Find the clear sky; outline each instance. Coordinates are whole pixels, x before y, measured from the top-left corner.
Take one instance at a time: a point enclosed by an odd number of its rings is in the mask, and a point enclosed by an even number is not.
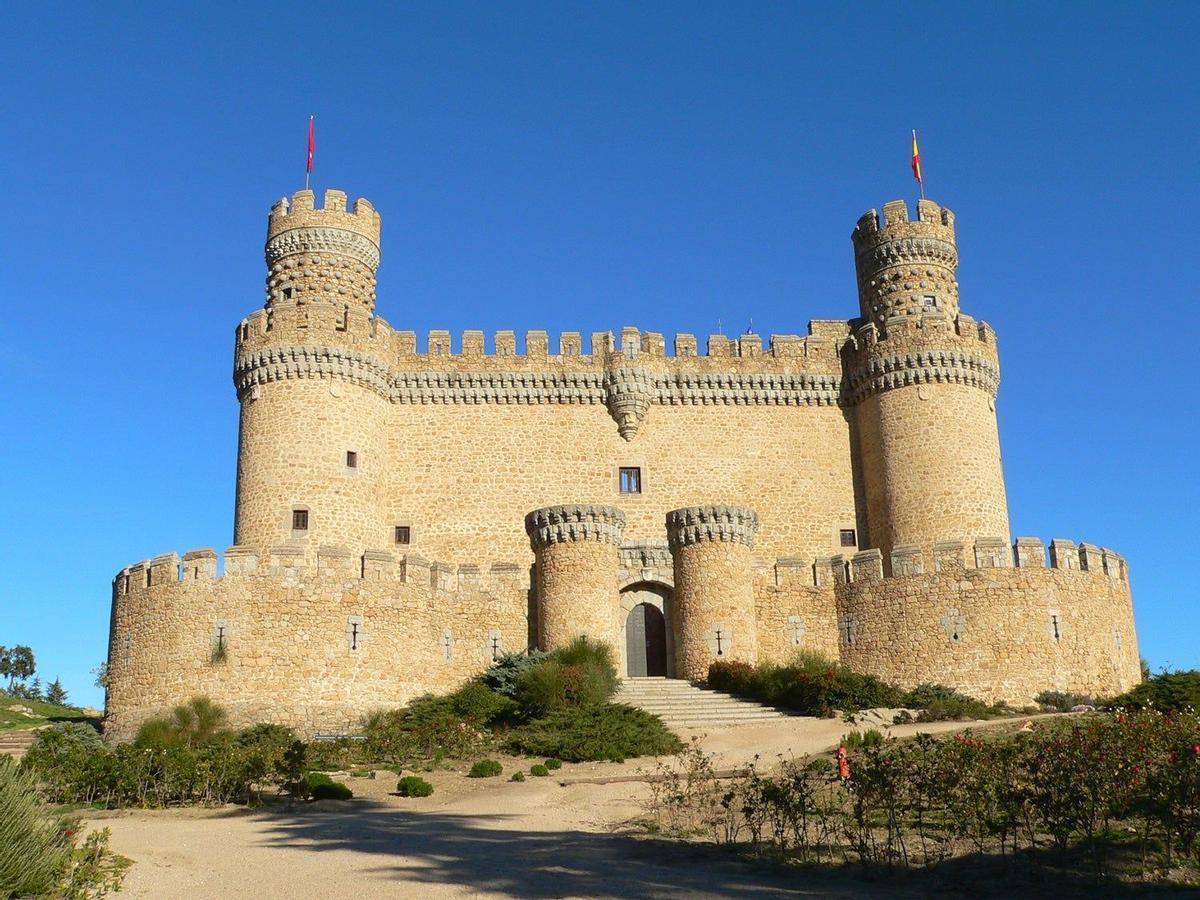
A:
[[[962,308],[998,329],[1004,376],[998,408],[1014,535],[1062,536],[1115,548],[1130,560],[1141,651],[1152,666],[1199,666],[1197,427],[1195,221],[1200,209],[1200,92],[1192,43],[1200,27],[1200,4],[665,3],[289,4],[6,4],[0,15],[0,177],[8,199],[0,223],[0,644],[31,644],[44,678],[60,676],[75,701],[100,703],[89,673],[106,655],[111,578],[120,567],[162,552],[231,543],[237,424],[231,362],[234,324],[264,301],[262,247],[270,203],[302,186],[307,116],[318,117],[315,184],[369,197],[385,217],[378,311],[398,329],[618,330],[625,324],[666,332],[760,331],[803,332],[809,319],[857,315],[850,232],[860,213],[916,191],[909,169],[909,128],[919,128],[929,195],[958,213]]]

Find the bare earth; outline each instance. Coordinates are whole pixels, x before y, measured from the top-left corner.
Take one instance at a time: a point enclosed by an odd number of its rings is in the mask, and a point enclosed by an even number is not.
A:
[[[122,893],[135,897],[292,897],[359,898],[419,896],[423,898],[696,897],[764,898],[785,896],[878,897],[881,886],[830,872],[749,865],[709,845],[689,845],[643,837],[626,824],[645,814],[649,791],[647,783],[571,784],[571,778],[627,775],[653,770],[653,760],[635,760],[625,764],[568,764],[553,777],[507,783],[508,773],[530,763],[505,760],[505,776],[487,780],[467,779],[457,772],[438,772],[425,776],[436,785],[430,798],[408,799],[393,796],[395,777],[381,772],[378,779],[346,779],[356,794],[352,802],[270,803],[253,810],[237,808],[95,813],[88,824],[112,829],[112,849],[134,860]],[[849,728],[839,720],[793,718],[708,733],[702,743],[722,767],[744,764],[758,754],[766,761],[781,753],[805,754],[830,749]],[[963,722],[920,725],[920,731],[935,732],[968,728]],[[888,896],[924,896],[913,886],[894,890]],[[897,736],[914,734],[918,725],[891,728]]]

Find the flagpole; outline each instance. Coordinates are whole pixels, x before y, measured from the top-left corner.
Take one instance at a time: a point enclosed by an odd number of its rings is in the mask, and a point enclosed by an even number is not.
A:
[[[306,162],[305,191],[309,190],[314,151],[314,117],[310,115]]]

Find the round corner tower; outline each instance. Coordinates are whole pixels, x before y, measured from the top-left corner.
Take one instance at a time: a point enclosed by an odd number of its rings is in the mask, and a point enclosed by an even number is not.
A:
[[[348,207],[344,191],[326,190],[323,208],[316,208],[313,191],[305,190],[278,201],[270,211],[265,252],[267,270],[265,307],[243,320],[237,328],[234,379],[241,405],[234,543],[258,548],[297,543],[310,555],[322,544],[343,546],[355,552],[387,546],[388,535],[381,495],[389,408],[387,334],[375,328],[374,311],[381,217],[365,198]]]
[[[929,554],[935,542],[998,538],[1009,541],[1009,526],[995,407],[1000,372],[993,330],[960,312],[956,271],[958,262],[954,213],[929,200],[918,200],[916,220],[910,220],[905,200],[886,203],[881,221],[874,209],[860,218],[853,234],[861,318],[847,361],[850,402],[853,406],[858,458],[866,497],[869,546],[881,549],[886,564],[895,547],[913,546]]]

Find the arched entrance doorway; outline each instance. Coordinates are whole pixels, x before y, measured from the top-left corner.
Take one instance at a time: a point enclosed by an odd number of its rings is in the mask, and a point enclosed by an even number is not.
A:
[[[627,612],[624,625],[625,637],[625,673],[627,677],[666,677],[669,673],[669,641],[666,604],[668,599],[661,592],[640,586],[625,593],[623,607]]]
[[[640,602],[628,614],[625,627],[627,672],[627,677],[644,677],[648,676],[665,677],[667,673],[666,625],[663,613],[658,607],[647,602]]]

